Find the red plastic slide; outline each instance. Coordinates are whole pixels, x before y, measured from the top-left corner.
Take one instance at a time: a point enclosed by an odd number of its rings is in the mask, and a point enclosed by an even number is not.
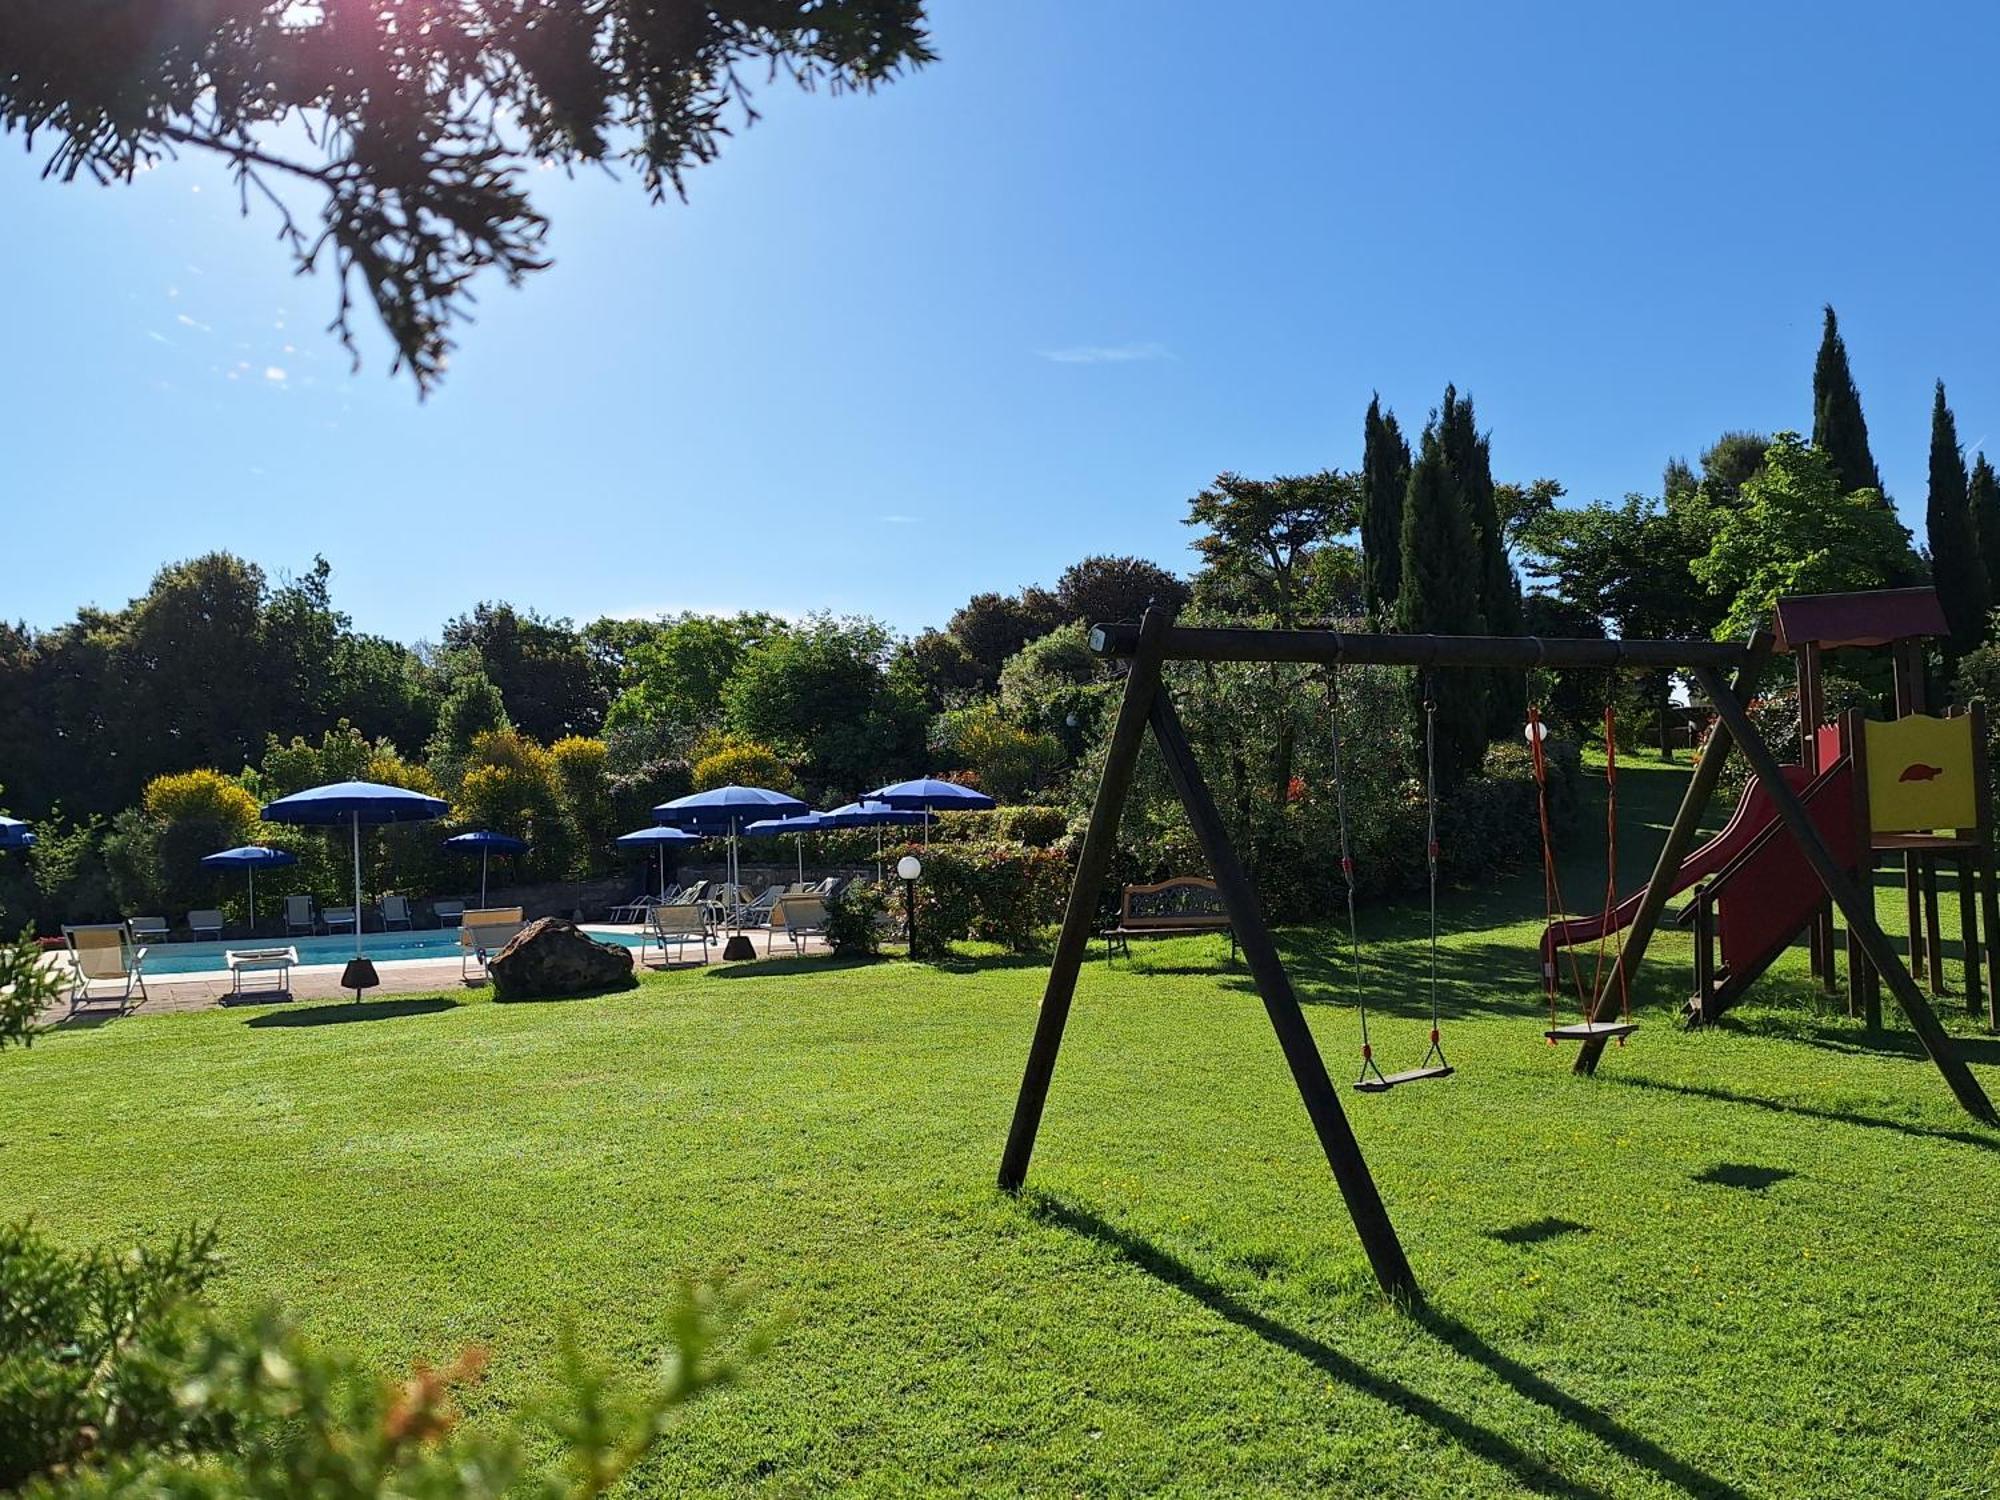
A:
[[[1692,851],[1679,869],[1667,895],[1672,896],[1715,873],[1749,845],[1776,817],[1768,795],[1754,779],[1745,789],[1731,818],[1722,830]],[[1626,929],[1634,918],[1646,894],[1644,888],[1615,906],[1609,925],[1600,914],[1553,923],[1545,931],[1541,947],[1544,965],[1553,964],[1558,949],[1595,941],[1604,933]],[[1812,779],[1802,766],[1788,765],[1781,768],[1786,782],[1795,791],[1801,791]]]

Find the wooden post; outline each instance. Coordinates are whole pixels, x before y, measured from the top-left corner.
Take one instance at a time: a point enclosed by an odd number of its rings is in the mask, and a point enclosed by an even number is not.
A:
[[[1819,757],[1817,731],[1824,717],[1823,650],[1817,642],[1804,642],[1798,647],[1796,667],[1800,736],[1800,762],[1810,781],[1826,769]],[[1834,934],[1830,904],[1823,903],[1807,927],[1811,973],[1830,990],[1835,979]]]
[[[1237,857],[1167,692],[1155,693],[1150,719],[1169,774],[1206,856],[1279,1043],[1370,1262],[1385,1293],[1416,1301],[1421,1295],[1408,1261],[1364,1160],[1278,954],[1255,893]]]
[[[1921,861],[1921,888],[1924,910],[1929,987],[1934,997],[1949,994],[1944,969],[1936,856],[1926,854]]]
[[[1921,712],[1923,701],[1923,673],[1920,651],[1911,640],[1899,640],[1892,648],[1893,682],[1895,717],[1900,718]],[[1923,935],[1922,892],[1919,857],[1912,851],[1903,855],[1905,909],[1910,971],[1918,981],[1926,977]]]
[[[1149,607],[1144,616],[1097,793],[1075,871],[1064,920],[1049,973],[998,1178],[999,1186],[1007,1192],[1019,1191],[1030,1162],[1080,968],[1095,920],[1101,890],[1113,858],[1118,829],[1154,699],[1159,691],[1163,638],[1171,620],[1171,612]]]
[[[1738,744],[1821,883],[1857,935],[1872,964],[1882,975],[1929,1055],[1963,1108],[1976,1119],[2000,1126],[2000,1116],[1953,1045],[1911,975],[1895,953],[1873,912],[1873,893],[1861,891],[1834,858],[1799,799],[1785,783],[1779,765],[1741,703],[1711,667],[1696,667],[1695,674],[1714,702],[1719,716],[1729,724]]]
[[[2000,887],[1996,882],[1990,772],[1987,744],[1986,705],[1975,700],[1971,707],[1978,845],[1976,852],[1980,887],[1980,917],[1984,932],[1984,955],[1987,966],[1987,1014],[1989,1031],[2000,1031]],[[1969,955],[1968,965],[1979,961]]]
[[[1872,911],[1876,900],[1874,884],[1880,857],[1872,847],[1872,817],[1868,792],[1869,772],[1865,714],[1851,708],[1844,717],[1845,747],[1852,766],[1854,817],[1862,863],[1859,871]],[[1851,923],[1847,925],[1851,959],[1862,972],[1861,1011],[1865,1027],[1870,1031],[1880,1031],[1882,1024],[1880,975],[1876,972]]]
[[[1960,931],[1967,1014],[1976,1017],[1980,1013],[1983,989],[1980,972],[1981,962],[1978,929],[1977,902],[1974,854],[1961,851],[1955,859],[1960,910]]]
[[[1732,743],[1732,729],[1718,718],[1695,765],[1681,803],[1659,853],[1643,897],[1611,973],[1593,1003],[1590,1020],[1610,1020],[1618,996],[1629,988],[1668,900],[1670,888],[1699,831],[1700,822],[1720,778]],[[1774,642],[1770,633],[1759,629],[1751,638],[1736,680],[1737,689],[1747,696],[1752,693],[1770,657]],[[1572,1069],[1581,1076],[1593,1073],[1606,1047],[1604,1038],[1584,1041]]]

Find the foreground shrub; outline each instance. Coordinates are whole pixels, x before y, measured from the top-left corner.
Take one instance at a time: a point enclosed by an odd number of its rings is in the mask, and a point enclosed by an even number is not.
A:
[[[1017,952],[1030,950],[1043,930],[1061,919],[1070,877],[1069,859],[1057,851],[1004,842],[936,845],[921,855],[925,872],[917,888],[918,957],[936,957],[945,951],[950,942],[965,938],[995,942]]]
[[[881,887],[867,881],[854,881],[828,899],[826,937],[835,955],[872,958],[878,955],[882,936],[881,919],[888,910],[887,895]]]
[[[319,1347],[275,1310],[225,1318],[205,1302],[205,1288],[218,1267],[211,1233],[189,1232],[161,1250],[69,1252],[22,1225],[0,1231],[0,1488],[43,1500],[140,1495],[348,1500],[390,1496],[469,1500],[512,1494],[592,1498],[608,1491],[659,1441],[674,1410],[702,1391],[729,1383],[769,1343],[770,1328],[748,1332],[729,1355],[720,1346],[741,1316],[740,1304],[714,1287],[684,1286],[670,1321],[672,1351],[653,1379],[637,1389],[623,1387],[565,1336],[555,1394],[529,1414],[535,1433],[509,1421],[473,1433],[460,1429],[454,1393],[478,1379],[488,1356],[474,1346],[440,1369],[419,1364],[404,1382],[384,1380],[354,1359]],[[561,1457],[547,1468],[529,1463],[528,1452],[547,1449],[550,1434]]]

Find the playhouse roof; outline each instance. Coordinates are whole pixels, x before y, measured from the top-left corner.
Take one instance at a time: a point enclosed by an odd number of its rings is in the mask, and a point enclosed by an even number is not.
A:
[[[1927,586],[1873,591],[1788,597],[1777,600],[1774,611],[1778,652],[1789,652],[1806,643],[1826,648],[1877,646],[1904,639],[1944,636],[1950,631],[1934,588]]]

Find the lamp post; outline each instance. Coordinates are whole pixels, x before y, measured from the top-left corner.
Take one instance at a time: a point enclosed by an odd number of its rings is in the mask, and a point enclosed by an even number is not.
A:
[[[910,960],[915,961],[918,951],[915,897],[915,886],[922,873],[922,863],[915,855],[905,855],[898,862],[896,870],[905,887],[906,921]]]

